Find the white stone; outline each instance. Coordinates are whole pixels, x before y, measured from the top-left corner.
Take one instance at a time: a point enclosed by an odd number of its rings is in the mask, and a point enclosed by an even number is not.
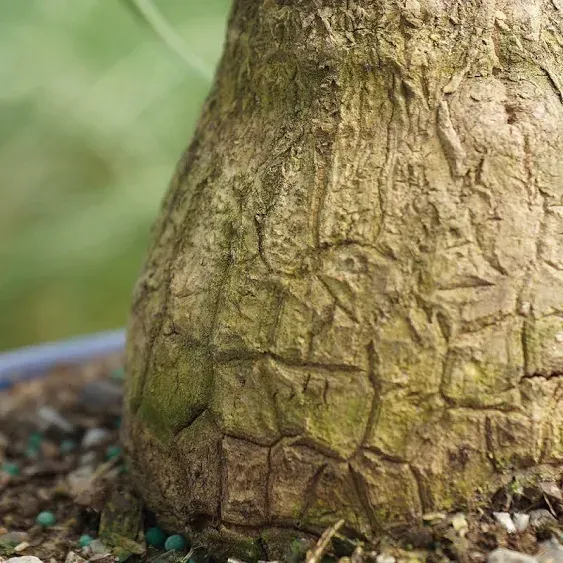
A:
[[[18,557],[14,557],[7,560],[6,563],[43,563],[43,561],[38,558],[34,556],[22,556]]]
[[[26,550],[29,546],[30,548],[30,543],[26,541],[23,541],[14,547],[14,551],[15,553],[19,553]]]
[[[525,531],[528,527],[530,522],[530,515],[522,513],[517,513],[513,515],[513,520],[517,531],[521,533]]]
[[[48,406],[42,406],[36,411],[41,424],[44,429],[52,426],[56,427],[64,432],[70,433],[74,431],[74,425],[64,417],[56,410],[52,407]]]
[[[508,532],[512,534],[517,532],[517,529],[509,513],[505,512],[494,512],[493,515],[497,522],[505,528]]]
[[[90,428],[84,435],[82,439],[81,446],[84,450],[90,449],[99,445],[110,439],[111,433],[107,429],[101,428]]]

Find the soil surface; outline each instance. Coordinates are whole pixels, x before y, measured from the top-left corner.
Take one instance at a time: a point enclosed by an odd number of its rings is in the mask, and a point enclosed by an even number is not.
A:
[[[0,392],[0,562],[34,555],[45,563],[96,561],[100,563],[119,561],[159,563],[163,561],[199,563],[212,560],[203,546],[191,546],[187,536],[178,535],[178,530],[160,530],[154,516],[144,507],[132,484],[119,442],[120,414],[124,374],[121,357],[112,357],[79,366],[62,366],[45,377],[17,385],[9,391]],[[459,561],[523,562],[521,553],[534,556],[529,562],[563,561],[563,504],[562,483],[548,482],[524,483],[515,478],[510,487],[497,493],[488,506],[471,513],[427,514],[422,521],[400,531],[394,540],[382,536],[375,545],[365,546],[342,538],[336,529],[329,530],[316,546],[297,538],[288,548],[286,561],[337,561],[348,562],[375,561],[379,563]]]

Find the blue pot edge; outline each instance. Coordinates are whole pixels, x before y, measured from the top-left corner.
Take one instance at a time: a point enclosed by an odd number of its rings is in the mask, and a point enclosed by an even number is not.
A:
[[[92,359],[124,351],[126,334],[125,329],[116,329],[80,336],[69,339],[28,346],[0,353],[0,390],[5,390],[17,383],[39,377],[58,365],[80,363]]]

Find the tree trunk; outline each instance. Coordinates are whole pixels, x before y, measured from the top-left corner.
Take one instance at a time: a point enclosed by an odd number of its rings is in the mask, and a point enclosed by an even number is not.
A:
[[[342,516],[350,533],[370,539],[382,529],[435,510],[467,506],[508,479],[516,470],[562,470],[563,454],[563,0],[235,0],[223,56],[193,141],[179,164],[154,232],[153,243],[135,294],[128,341],[128,388],[125,435],[133,471],[150,505],[166,520],[220,542],[236,540],[250,550],[301,531],[316,533]]]

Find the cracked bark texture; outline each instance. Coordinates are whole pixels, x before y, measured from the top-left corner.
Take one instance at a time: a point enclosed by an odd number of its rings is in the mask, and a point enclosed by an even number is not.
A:
[[[343,516],[349,533],[370,539],[386,526],[409,521],[425,511],[466,506],[517,471],[535,468],[561,470],[563,453],[563,1],[556,0],[234,0],[222,61],[192,142],[180,162],[154,230],[152,245],[135,293],[128,339],[128,386],[124,435],[134,474],[150,505],[165,519],[220,544],[235,542],[246,556],[262,557],[264,548],[299,531],[316,533]]]

